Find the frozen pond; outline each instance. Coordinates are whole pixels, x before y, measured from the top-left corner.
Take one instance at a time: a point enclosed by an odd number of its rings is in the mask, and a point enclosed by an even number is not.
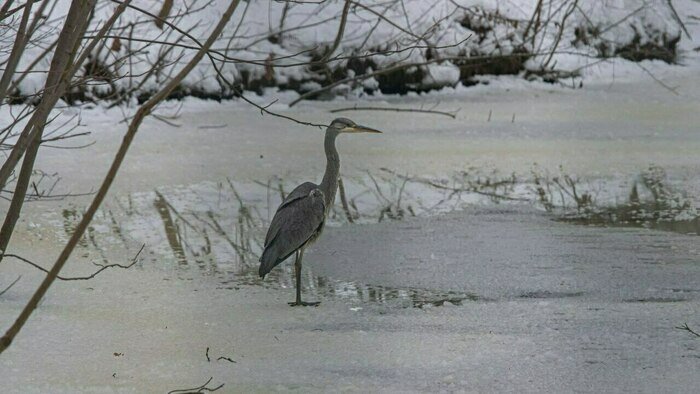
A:
[[[351,215],[347,215],[338,203],[322,239],[305,255],[304,297],[323,301],[319,308],[288,308],[293,292],[291,264],[282,264],[264,282],[257,279],[255,262],[264,228],[282,193],[301,180],[318,180],[323,169],[320,132],[266,117],[234,103],[187,102],[172,127],[152,119],[146,122],[107,202],[66,269],[65,276],[93,271],[92,262],[127,262],[145,242],[141,263],[132,269],[106,272],[91,281],[57,283],[11,348],[0,359],[0,391],[47,392],[158,392],[197,386],[213,376],[211,388],[225,382],[223,392],[312,391],[551,391],[692,392],[699,385],[700,339],[676,327],[687,323],[700,331],[700,251],[695,210],[700,190],[698,79],[669,75],[667,83],[683,80],[680,99],[651,82],[569,90],[543,85],[498,85],[440,96],[441,107],[461,110],[457,119],[358,112],[346,116],[386,132],[378,136],[343,136],[339,142]],[[124,131],[113,113],[93,109],[82,114],[96,144],[67,156],[63,150],[47,150],[38,168],[61,172],[56,192],[80,193],[95,187]],[[47,266],[79,217],[86,197],[30,204],[12,250]],[[632,220],[609,227],[576,225],[556,220],[563,214],[587,209],[585,193],[600,207],[665,204],[675,231],[652,230],[658,223]],[[7,327],[42,276],[25,265],[9,261],[2,264],[2,278],[22,280],[0,299],[0,325]],[[286,113],[322,123],[335,116],[327,110],[356,103],[314,101]],[[367,101],[372,105],[417,106],[438,96]],[[576,185],[580,204],[564,195],[572,189],[566,177]],[[568,206],[547,211],[547,202]],[[595,218],[614,213],[604,209]]]
[[[126,391],[155,391],[203,383],[210,375],[232,392],[280,390],[319,391],[342,389],[362,391],[448,390],[469,391],[569,391],[692,392],[699,382],[697,372],[700,342],[689,333],[674,328],[696,320],[700,301],[700,256],[696,237],[643,229],[605,229],[564,224],[527,209],[477,209],[430,218],[326,229],[324,240],[308,253],[304,281],[306,298],[322,300],[321,307],[298,310],[285,304],[294,294],[288,266],[261,284],[249,271],[228,272],[195,265],[176,268],[173,272],[152,269],[155,262],[133,271],[110,272],[87,284],[59,283],[27,329],[2,360],[4,390],[21,385],[25,391],[95,390],[109,386]],[[15,311],[31,289],[26,281],[2,303],[4,317]],[[26,357],[39,343],[43,344],[40,359]],[[33,271],[16,267],[11,270],[31,279]],[[40,379],[28,371],[52,371]]]

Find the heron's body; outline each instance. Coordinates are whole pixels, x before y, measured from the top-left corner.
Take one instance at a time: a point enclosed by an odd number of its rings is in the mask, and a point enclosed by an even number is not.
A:
[[[306,182],[293,190],[282,203],[278,209],[271,223],[265,240],[263,253],[260,259],[259,275],[263,277],[279,264],[285,260],[296,251],[305,247],[316,240],[322,231],[325,221],[325,209],[326,203],[323,195],[318,186],[310,182]]]
[[[300,284],[301,264],[305,247],[314,242],[320,235],[323,229],[327,215],[334,202],[337,189],[340,167],[340,160],[335,145],[336,136],[344,132],[379,132],[376,130],[357,125],[348,119],[338,118],[328,128],[325,135],[324,145],[327,162],[323,179],[319,185],[309,182],[305,182],[294,189],[279,206],[271,223],[266,236],[263,253],[260,259],[259,275],[264,278],[271,270],[296,252],[296,260],[295,265],[297,285],[297,300],[289,305],[315,305],[319,303],[305,303],[301,301],[300,290]]]

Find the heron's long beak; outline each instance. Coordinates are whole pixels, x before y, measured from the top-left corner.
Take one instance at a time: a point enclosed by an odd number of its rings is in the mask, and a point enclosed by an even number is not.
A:
[[[342,129],[341,128],[341,132],[354,133],[360,133],[364,132],[369,133],[382,133],[381,131],[368,127],[360,125],[355,125],[353,126],[349,126]]]

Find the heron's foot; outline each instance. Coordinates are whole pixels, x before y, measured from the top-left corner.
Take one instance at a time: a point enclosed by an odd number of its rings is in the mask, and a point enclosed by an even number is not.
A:
[[[316,302],[310,302],[297,301],[293,302],[289,302],[288,305],[293,307],[296,306],[313,306],[315,307],[319,306],[321,302],[320,301]]]

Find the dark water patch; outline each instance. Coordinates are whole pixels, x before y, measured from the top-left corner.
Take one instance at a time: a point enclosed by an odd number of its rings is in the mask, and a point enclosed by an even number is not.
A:
[[[624,300],[623,302],[632,303],[674,303],[687,301],[686,299],[674,298],[651,297],[647,298],[635,299]]]
[[[422,308],[432,306],[461,305],[465,302],[482,300],[481,296],[471,293],[447,291],[436,289],[415,288],[409,287],[391,287],[353,282],[329,281],[326,290],[327,295],[333,296],[354,301],[385,304],[390,303],[397,303],[403,307]]]
[[[305,299],[312,300],[328,298],[339,299],[355,303],[365,303],[390,304],[405,308],[421,308],[433,306],[437,307],[449,305],[462,305],[466,302],[487,301],[487,299],[473,293],[444,290],[409,287],[395,287],[369,284],[352,281],[343,281],[316,275],[308,267],[304,267],[302,274],[302,294]],[[264,280],[259,277],[257,271],[257,266],[247,266],[240,270],[222,275],[217,289],[236,290],[243,286],[260,286],[265,288],[288,289],[290,299],[294,297],[295,282],[293,264],[283,263],[268,274]]]
[[[581,216],[577,215],[570,216],[566,216],[556,219],[563,222],[581,225],[589,225],[605,227],[634,228],[644,228],[656,230],[672,232],[687,235],[700,235],[700,217],[696,217],[688,220],[678,220],[670,218],[654,218],[662,215],[662,212],[654,212],[652,206],[650,211],[638,206],[626,205],[608,208]]]
[[[583,296],[585,292],[553,292],[546,290],[542,290],[538,291],[534,291],[525,293],[518,296],[518,298],[533,299],[553,299],[570,298]]]
[[[443,306],[447,303],[452,305],[461,306],[465,300],[472,301],[476,301],[480,298],[475,295],[472,299],[462,298],[463,297],[449,298],[439,299],[433,300],[427,301],[429,300],[414,300],[413,306],[418,308],[422,308],[426,306],[434,306],[438,307]]]
[[[616,227],[646,228],[689,235],[700,235],[700,218],[694,205],[693,200],[674,190],[670,187],[665,170],[656,166],[652,166],[641,173],[631,188],[627,202],[609,207],[601,207],[593,205],[591,200],[584,204],[578,204],[576,212],[567,213],[559,217],[561,221],[577,224]]]

